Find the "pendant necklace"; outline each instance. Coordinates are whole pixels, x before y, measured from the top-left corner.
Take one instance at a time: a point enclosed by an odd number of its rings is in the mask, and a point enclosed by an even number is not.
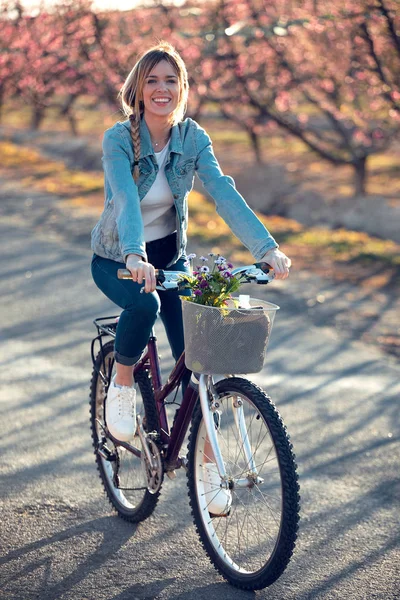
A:
[[[151,137],[151,139],[153,146],[157,147],[163,143],[166,143],[168,141],[169,137],[168,135],[163,141],[156,143],[158,142],[155,142]]]

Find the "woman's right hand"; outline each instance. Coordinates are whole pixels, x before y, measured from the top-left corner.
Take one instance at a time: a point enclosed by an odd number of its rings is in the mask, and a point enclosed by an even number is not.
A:
[[[144,289],[146,293],[154,292],[156,288],[156,282],[155,269],[153,265],[144,261],[142,256],[134,254],[129,254],[126,261],[126,268],[131,272],[133,281],[141,284],[145,281]]]

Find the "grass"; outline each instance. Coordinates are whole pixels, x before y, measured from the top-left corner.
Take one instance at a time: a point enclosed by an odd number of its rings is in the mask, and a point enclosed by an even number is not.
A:
[[[313,248],[317,251],[322,251],[333,259],[338,262],[350,262],[361,261],[365,263],[369,263],[373,261],[378,261],[395,268],[400,267],[400,246],[394,242],[389,240],[383,240],[370,236],[366,233],[342,229],[332,231],[327,229],[319,228],[313,228],[308,230],[299,232],[294,235],[288,235],[285,240],[288,244],[295,245],[302,245]]]
[[[310,264],[310,259],[315,262],[317,256],[323,262],[328,261],[339,263],[358,263],[366,265],[373,263],[395,269],[400,269],[400,245],[390,240],[383,240],[370,236],[363,232],[359,232],[342,229],[334,230],[319,227],[305,228],[296,221],[277,216],[266,216],[256,213],[260,219],[280,243],[284,250],[290,247],[292,256],[296,257],[297,262]],[[225,222],[216,214],[214,205],[208,201],[202,194],[194,191],[190,194],[189,205],[189,238],[209,247],[212,252],[226,252],[229,246],[229,254],[233,260],[247,261],[252,260],[251,254],[243,249],[241,242],[233,236]]]
[[[37,151],[2,140],[0,144],[0,172],[7,172],[8,176],[15,177],[25,187],[36,190],[59,195],[70,199],[77,195],[83,195],[103,191],[103,173],[99,172],[69,170],[62,161],[56,161],[45,158]]]

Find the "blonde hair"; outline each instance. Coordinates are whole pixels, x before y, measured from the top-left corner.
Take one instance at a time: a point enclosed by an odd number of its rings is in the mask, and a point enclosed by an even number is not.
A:
[[[148,50],[139,58],[126,79],[118,95],[121,99],[123,112],[130,120],[131,127],[130,131],[134,149],[134,155],[135,161],[133,174],[136,181],[139,175],[140,141],[140,120],[143,114],[144,108],[142,95],[145,79],[158,63],[165,60],[172,66],[178,77],[180,92],[177,106],[170,116],[170,124],[172,126],[180,122],[183,118],[186,111],[189,87],[187,71],[184,61],[172,45],[164,41],[160,41],[159,43]]]

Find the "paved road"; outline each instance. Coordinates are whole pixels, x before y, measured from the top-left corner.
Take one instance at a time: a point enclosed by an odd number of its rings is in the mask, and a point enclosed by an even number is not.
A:
[[[203,552],[191,522],[183,472],[174,483],[167,480],[157,510],[149,520],[137,528],[115,517],[109,510],[95,471],[88,426],[88,384],[90,373],[89,343],[93,330],[91,318],[114,310],[92,284],[88,267],[90,253],[84,244],[72,244],[42,223],[58,220],[57,204],[50,207],[48,198],[33,194],[29,197],[3,190],[0,234],[2,259],[0,264],[1,364],[1,505],[0,598],[10,600],[39,600],[229,599],[257,597],[272,600],[344,599],[349,600],[393,600],[400,597],[399,552],[399,370],[375,350],[342,340],[332,328],[316,327],[292,296],[291,284],[270,286],[269,297],[283,308],[276,321],[266,368],[254,379],[272,394],[289,428],[298,458],[302,497],[302,521],[297,551],[285,574],[269,589],[253,594],[231,588],[214,571]],[[172,365],[163,335],[159,335],[167,367]],[[79,220],[69,223],[71,232],[87,225]]]

